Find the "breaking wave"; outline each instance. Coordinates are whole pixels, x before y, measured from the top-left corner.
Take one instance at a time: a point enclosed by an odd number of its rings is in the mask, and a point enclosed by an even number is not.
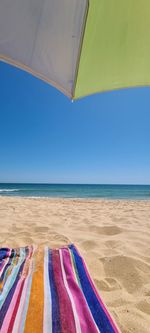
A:
[[[7,192],[15,192],[20,190],[17,189],[0,189],[0,193]]]

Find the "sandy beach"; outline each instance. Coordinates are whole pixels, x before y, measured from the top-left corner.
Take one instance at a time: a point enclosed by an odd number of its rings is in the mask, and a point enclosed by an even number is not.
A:
[[[0,197],[0,246],[17,247],[31,244],[35,244],[43,246],[58,247],[65,244],[74,243],[78,248],[85,259],[92,277],[100,293],[100,294],[117,323],[123,333],[128,333],[132,332],[141,333],[148,333],[150,330],[150,224],[150,201],[100,200],[58,199],[42,199],[6,197]]]

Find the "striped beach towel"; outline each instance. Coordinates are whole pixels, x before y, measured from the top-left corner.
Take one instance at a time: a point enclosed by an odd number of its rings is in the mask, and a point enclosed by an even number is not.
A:
[[[50,249],[46,247],[45,249],[35,248],[31,246],[17,249],[1,248],[0,251],[0,332],[3,333],[89,333],[118,333],[119,331],[116,325],[112,319],[100,297],[90,277],[83,259],[74,245],[70,245],[56,249]]]

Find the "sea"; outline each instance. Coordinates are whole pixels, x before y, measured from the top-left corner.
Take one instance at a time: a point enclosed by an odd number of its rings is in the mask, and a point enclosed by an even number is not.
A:
[[[47,198],[72,198],[95,199],[99,199],[97,198],[106,199],[117,199],[138,200],[150,200],[150,185],[95,185],[89,184],[91,185],[85,184],[38,184],[4,183],[0,183],[0,196],[19,197]]]

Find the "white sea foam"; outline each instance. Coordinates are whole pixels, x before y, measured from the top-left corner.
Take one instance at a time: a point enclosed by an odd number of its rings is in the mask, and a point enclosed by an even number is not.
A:
[[[20,190],[17,189],[0,189],[1,194],[3,192],[15,192]]]

